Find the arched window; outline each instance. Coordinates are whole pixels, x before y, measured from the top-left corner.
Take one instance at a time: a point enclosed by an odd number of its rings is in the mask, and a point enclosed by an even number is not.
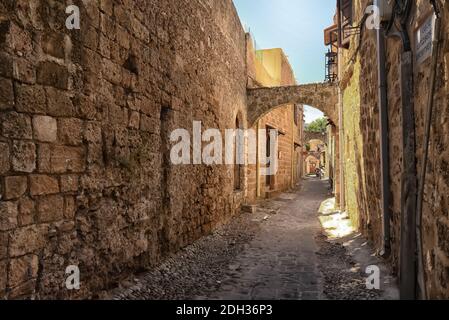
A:
[[[239,155],[239,151],[241,151],[240,146],[242,142],[240,141],[241,137],[239,133],[239,129],[241,129],[241,124],[238,116],[237,115],[236,120],[235,126],[236,132],[235,144],[234,153],[234,190],[236,191],[240,191],[241,189],[241,173],[242,167]]]

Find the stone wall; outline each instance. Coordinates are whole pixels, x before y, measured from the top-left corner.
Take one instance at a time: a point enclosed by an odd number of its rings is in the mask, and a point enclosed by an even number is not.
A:
[[[295,150],[294,146],[293,139],[298,143],[298,135],[299,131],[298,127],[293,124],[294,112],[293,110],[294,106],[290,105],[274,110],[259,120],[259,128],[262,129],[274,128],[283,133],[278,136],[278,152],[277,156],[278,170],[276,174],[271,178],[271,184],[268,184],[266,176],[261,176],[260,179],[262,194],[269,197],[280,192],[288,190],[299,181],[295,181],[295,167],[300,160]]]
[[[170,131],[179,128],[191,129],[193,120],[202,121],[205,128],[233,128],[238,113],[246,124],[245,35],[231,0],[172,1],[164,0],[103,0],[73,1],[81,8],[81,31],[65,29],[65,7],[63,0],[9,1],[0,2],[0,115],[1,119],[0,154],[0,297],[83,298],[114,285],[121,275],[144,269],[159,262],[166,255],[193,242],[233,215],[244,197],[243,193],[233,193],[233,166],[172,166],[170,160]],[[65,270],[68,265],[78,265],[81,273],[81,291],[65,290]]]
[[[344,52],[344,72],[341,83],[344,93],[344,104],[345,159],[346,195],[347,209],[354,221],[380,251],[382,242],[382,227],[380,166],[378,97],[377,88],[376,53],[375,37],[365,29],[362,36],[360,50],[358,51],[358,36],[352,39],[350,49]],[[448,94],[449,90],[449,37],[449,2],[440,1],[443,13],[442,47],[438,66],[435,114],[433,119],[429,161],[424,200],[424,241],[426,281],[430,298],[449,298],[449,238],[449,220],[448,207],[449,203],[448,154],[445,150],[448,142],[449,126]],[[401,41],[396,37],[389,37],[387,43],[387,75],[389,122],[390,168],[391,193],[392,197],[391,205],[392,217],[391,221],[392,245],[391,263],[396,273],[399,267],[401,218],[402,176],[402,121],[400,59],[402,48]],[[418,161],[418,172],[420,172],[424,137],[425,112],[428,99],[430,68],[430,58],[424,64],[414,66],[415,127],[416,135],[416,157]],[[414,32],[421,21],[433,10],[428,1],[419,0],[413,9],[409,31],[412,36],[412,47],[415,48]],[[360,20],[369,1],[354,1],[355,24]]]
[[[430,144],[430,150],[424,197],[423,225],[424,241],[425,268],[428,292],[433,298],[449,298],[449,153],[447,149],[449,142],[449,22],[449,1],[439,1],[442,9],[442,38],[440,54],[437,70],[437,79],[435,95],[435,105]],[[424,127],[429,88],[429,83],[431,59],[428,59],[425,63],[415,66],[415,99],[417,156],[418,164],[418,172],[421,172],[424,135]],[[414,14],[415,21],[411,28],[413,31],[431,9],[427,1],[420,0]]]

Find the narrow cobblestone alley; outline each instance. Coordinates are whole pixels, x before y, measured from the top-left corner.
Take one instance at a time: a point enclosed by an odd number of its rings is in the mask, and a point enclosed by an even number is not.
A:
[[[0,0],[0,300],[189,300],[213,302],[224,300],[416,300],[449,299],[449,79],[449,0],[383,0],[285,1],[211,0],[143,0],[26,1]]]
[[[381,296],[380,292],[366,292],[364,279],[359,272],[352,270],[356,264],[342,245],[328,242],[318,219],[318,210],[328,194],[328,182],[311,179],[303,181],[302,187],[290,193],[285,193],[274,199],[261,202],[254,214],[244,213],[213,234],[204,238],[170,258],[157,269],[123,282],[119,288],[108,294],[103,298],[128,299],[167,299],[254,300],[295,300],[336,299],[375,299]],[[337,269],[337,274],[332,273]]]
[[[263,300],[292,299],[319,299],[322,291],[321,278],[316,253],[318,249],[315,239],[316,235],[320,230],[320,225],[316,215],[321,203],[325,199],[327,192],[326,181],[309,181],[305,180],[302,192],[283,194],[270,204],[279,207],[278,214],[272,216],[262,226],[260,231],[246,249],[235,260],[227,277],[219,291],[209,296],[214,299],[236,300],[245,299]]]

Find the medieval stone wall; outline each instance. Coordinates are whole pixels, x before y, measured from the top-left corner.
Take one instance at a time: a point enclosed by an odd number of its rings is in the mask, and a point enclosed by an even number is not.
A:
[[[442,17],[441,48],[438,61],[436,89],[434,98],[435,103],[430,142],[430,149],[424,196],[423,223],[425,266],[428,292],[431,297],[449,299],[449,155],[448,150],[449,140],[449,18],[449,3],[445,1],[439,1],[442,9]],[[431,58],[422,64],[415,64],[414,74],[415,78],[414,88],[415,96],[415,105],[416,149],[418,165],[417,170],[421,172],[424,137],[424,132],[426,112],[428,100]],[[410,29],[411,33],[417,29],[422,21],[432,10],[428,2],[423,0],[418,2],[418,6],[413,13],[414,21]]]
[[[233,192],[233,168],[225,166],[173,166],[170,161],[170,133],[177,128],[191,129],[193,120],[203,121],[203,128],[234,128],[237,114],[246,122],[245,35],[231,0],[172,1],[150,0],[105,0],[73,1],[81,10],[81,30],[65,29],[65,2],[49,0],[0,2],[0,115],[1,119],[0,154],[0,297],[77,298],[87,297],[114,284],[122,274],[143,269],[159,262],[165,255],[191,243],[233,215],[245,195]],[[70,292],[65,289],[65,270],[68,265],[80,266],[82,290]]]
[[[341,84],[344,92],[344,109],[345,156],[346,198],[348,211],[355,222],[380,251],[382,242],[382,227],[380,166],[378,97],[377,88],[376,54],[375,37],[365,28],[362,38],[360,50],[356,51],[359,39],[355,36],[351,43],[351,48],[345,52],[344,73]],[[449,222],[448,207],[449,203],[448,154],[445,147],[448,143],[449,125],[448,95],[449,89],[449,37],[449,3],[441,1],[443,18],[442,45],[438,66],[435,113],[433,119],[429,161],[424,200],[424,241],[426,280],[429,296],[433,298],[449,298],[449,281]],[[392,247],[391,262],[395,273],[399,267],[401,218],[402,176],[402,118],[400,60],[402,49],[401,41],[395,36],[387,39],[387,80],[388,92],[391,199],[392,224],[391,228],[392,234],[391,243]],[[420,172],[423,149],[425,114],[428,99],[430,68],[430,58],[422,64],[414,63],[414,89],[415,117],[417,172]],[[412,45],[415,56],[415,32],[421,22],[433,11],[428,1],[419,0],[412,13],[411,24],[408,31],[412,37]],[[355,22],[360,21],[368,1],[354,2]]]

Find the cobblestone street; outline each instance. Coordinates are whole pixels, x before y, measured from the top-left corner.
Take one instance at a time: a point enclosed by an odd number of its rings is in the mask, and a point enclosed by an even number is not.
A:
[[[163,265],[147,274],[135,277],[125,283],[111,294],[116,299],[202,299],[225,300],[281,300],[340,299],[378,299],[382,292],[367,292],[364,279],[357,265],[347,253],[342,244],[328,242],[323,234],[318,217],[318,209],[328,195],[327,181],[318,181],[313,179],[304,181],[301,189],[291,193],[285,193],[273,200],[261,202],[255,214],[244,214],[233,221],[212,235],[203,239],[167,260]]]
[[[278,213],[271,216],[262,226],[260,231],[246,249],[234,261],[221,288],[209,297],[215,299],[254,299],[258,300],[285,299],[320,299],[322,290],[321,275],[318,269],[318,260],[315,253],[318,249],[315,239],[316,234],[320,231],[320,226],[317,216],[318,209],[327,194],[327,184],[323,181],[306,181],[301,193],[287,193],[272,201],[271,205],[278,207]]]

